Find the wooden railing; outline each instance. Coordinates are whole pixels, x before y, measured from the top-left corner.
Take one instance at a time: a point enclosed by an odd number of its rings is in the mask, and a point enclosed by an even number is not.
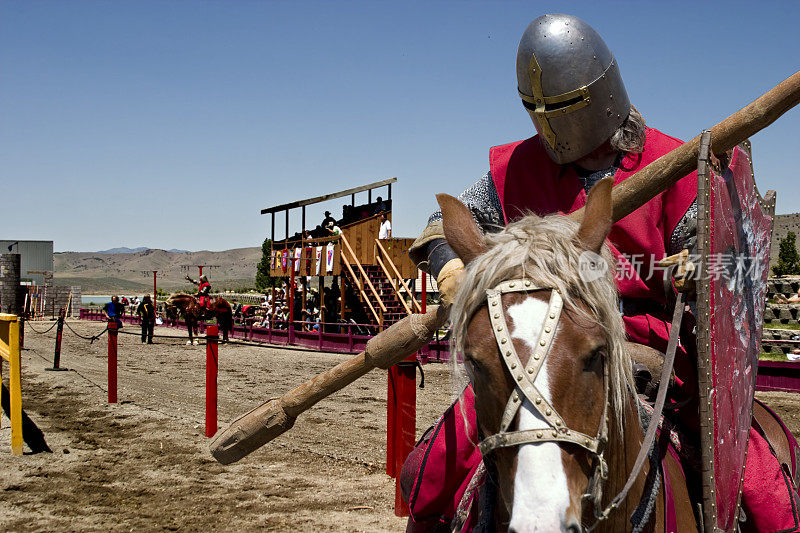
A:
[[[420,313],[422,312],[420,303],[416,301],[413,293],[404,280],[390,256],[381,243],[379,239],[375,239],[376,248],[377,252],[375,253],[376,261],[384,272],[387,278],[391,281],[393,289],[397,298],[401,303],[406,311],[409,315],[415,312]],[[411,307],[406,303],[400,292],[400,287],[401,283],[409,296]],[[387,269],[386,264],[391,267],[392,273]],[[399,281],[395,284],[394,279]]]
[[[9,378],[9,393],[10,399],[9,406],[11,425],[11,445],[12,455],[23,455],[22,415],[21,394],[21,366],[19,341],[20,337],[20,322],[17,315],[1,313],[0,318],[0,378],[2,373],[2,360],[4,359],[9,362],[10,369]]]
[[[375,288],[366,273],[345,236],[342,233],[341,240],[343,244],[342,251],[342,262],[350,273],[353,280],[358,283],[358,288],[363,300],[368,306],[376,320],[379,324],[383,325],[383,315],[387,310]],[[375,298],[381,311],[379,314],[372,305],[364,289],[363,282],[360,283],[351,266],[351,263],[355,265]],[[349,259],[345,254],[345,250],[350,254]]]

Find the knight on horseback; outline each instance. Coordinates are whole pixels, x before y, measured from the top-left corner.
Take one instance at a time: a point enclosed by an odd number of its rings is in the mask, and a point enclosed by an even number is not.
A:
[[[187,275],[186,279],[193,284],[198,286],[198,291],[196,296],[202,313],[207,314],[210,300],[211,285],[206,275],[201,275],[198,281]]]
[[[551,14],[539,17],[526,28],[519,45],[517,57],[518,93],[538,133],[533,138],[490,148],[488,172],[459,196],[484,232],[493,232],[531,212],[540,216],[556,213],[570,213],[584,206],[591,186],[609,176],[617,184],[684,143],[646,125],[641,113],[630,103],[617,62],[600,35],[585,22],[571,15]],[[657,260],[696,247],[697,174],[693,172],[640,208],[612,226],[607,242],[619,269],[616,279],[627,340],[667,353],[672,313],[664,287]],[[447,527],[482,460],[475,444],[481,440],[468,420],[475,420],[474,395],[470,386],[413,450],[404,466],[401,481],[411,514],[407,531],[432,531]],[[795,531],[800,525],[796,493],[762,434],[751,428],[742,496],[749,531]],[[465,266],[445,238],[441,212],[435,212],[409,252],[418,267],[436,277],[442,302],[452,304]],[[675,378],[669,395],[680,407],[677,417],[688,432],[698,434],[696,343],[690,328],[682,328],[674,366]]]

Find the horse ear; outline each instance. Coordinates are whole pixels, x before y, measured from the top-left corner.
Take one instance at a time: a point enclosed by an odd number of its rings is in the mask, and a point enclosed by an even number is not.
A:
[[[588,196],[581,225],[577,232],[576,237],[581,246],[585,249],[599,254],[613,224],[612,215],[612,201],[611,192],[614,180],[610,177],[599,180],[591,189]]]
[[[460,259],[466,264],[486,251],[483,235],[469,209],[460,201],[456,198],[446,194],[437,194],[436,198],[441,208],[444,232],[447,242]]]

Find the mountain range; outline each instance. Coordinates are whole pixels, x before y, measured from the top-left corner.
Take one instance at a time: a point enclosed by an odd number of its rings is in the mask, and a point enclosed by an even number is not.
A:
[[[148,247],[127,248],[129,247],[119,247],[106,250],[94,252],[100,254],[123,253],[133,253],[145,251],[152,249]],[[189,253],[188,250],[171,249],[164,251],[175,253]]]
[[[110,250],[99,252],[59,252],[54,254],[54,278],[58,285],[81,285],[83,294],[140,293],[152,292],[153,282],[153,270],[157,271],[157,286],[169,291],[180,290],[192,290],[193,286],[184,279],[187,274],[196,280],[199,276],[198,265],[204,265],[204,274],[207,274],[214,290],[234,290],[254,286],[256,268],[262,254],[260,246],[219,251],[200,251],[196,252],[159,250],[146,248],[138,251],[124,248],[122,252]]]

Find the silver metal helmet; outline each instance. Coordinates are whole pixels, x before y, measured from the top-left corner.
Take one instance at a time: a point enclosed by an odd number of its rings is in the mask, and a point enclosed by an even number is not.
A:
[[[630,102],[614,57],[600,35],[587,23],[576,17],[564,14],[548,14],[535,19],[526,29],[519,44],[517,56],[518,91],[551,159],[560,164],[572,162],[590,153],[604,143],[627,118],[630,110]]]

